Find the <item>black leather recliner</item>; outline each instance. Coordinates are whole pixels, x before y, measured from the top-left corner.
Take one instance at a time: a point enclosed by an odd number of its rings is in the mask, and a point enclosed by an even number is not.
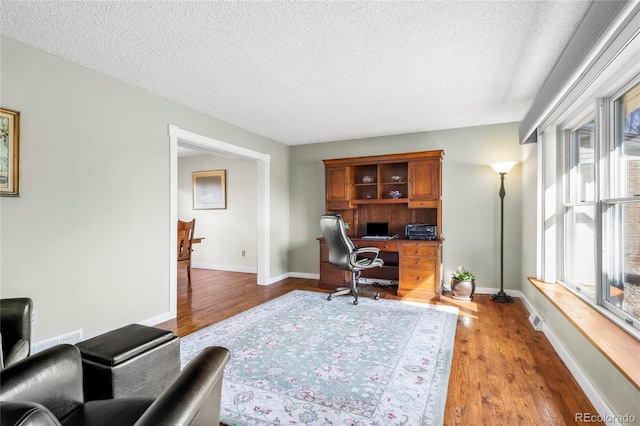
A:
[[[79,426],[83,425],[100,426],[126,425],[147,426],[218,425],[223,371],[230,358],[229,351],[221,347],[208,347],[187,364],[175,381],[157,398],[129,398],[98,400],[85,403],[83,395],[83,375],[81,355],[76,346],[63,344],[43,351],[0,371],[0,425],[5,426],[13,425],[28,426]]]
[[[8,298],[6,299],[0,299],[0,332],[1,336],[0,345],[0,368],[6,367],[25,358],[30,354],[31,336],[31,314],[33,304],[31,298]]]

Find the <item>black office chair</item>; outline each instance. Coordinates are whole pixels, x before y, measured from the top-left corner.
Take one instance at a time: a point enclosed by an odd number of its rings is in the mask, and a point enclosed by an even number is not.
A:
[[[341,287],[327,297],[327,300],[331,300],[333,296],[352,294],[354,298],[353,304],[358,305],[358,294],[361,294],[373,296],[375,300],[379,299],[379,293],[367,289],[357,288],[357,282],[362,270],[377,267],[381,267],[384,263],[382,259],[378,258],[379,249],[375,247],[367,247],[357,248],[347,235],[345,229],[343,219],[338,213],[334,215],[323,215],[320,221],[321,231],[327,244],[329,251],[329,263],[340,269],[351,272],[351,283],[349,288],[345,287]]]

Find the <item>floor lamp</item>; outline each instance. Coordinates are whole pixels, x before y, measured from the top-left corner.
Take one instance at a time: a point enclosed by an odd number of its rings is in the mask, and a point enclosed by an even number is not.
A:
[[[501,202],[500,211],[500,291],[497,293],[490,296],[491,301],[506,303],[513,303],[514,299],[504,292],[503,280],[504,235],[504,198],[506,194],[504,184],[505,175],[512,169],[516,162],[504,162],[493,163],[489,165],[500,175],[501,183],[499,193]]]

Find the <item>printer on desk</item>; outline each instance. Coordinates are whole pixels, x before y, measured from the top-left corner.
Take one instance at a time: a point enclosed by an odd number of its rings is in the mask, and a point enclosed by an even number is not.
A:
[[[410,240],[437,240],[437,228],[435,225],[423,224],[406,224],[405,230],[406,238]]]

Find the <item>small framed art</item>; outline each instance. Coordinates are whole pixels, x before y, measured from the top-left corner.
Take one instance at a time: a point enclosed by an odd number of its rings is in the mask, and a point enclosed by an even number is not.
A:
[[[226,170],[215,170],[209,171],[192,172],[193,206],[193,210],[206,209],[226,209]]]
[[[19,144],[20,122],[20,113],[16,111],[0,108],[0,196],[19,196]]]

